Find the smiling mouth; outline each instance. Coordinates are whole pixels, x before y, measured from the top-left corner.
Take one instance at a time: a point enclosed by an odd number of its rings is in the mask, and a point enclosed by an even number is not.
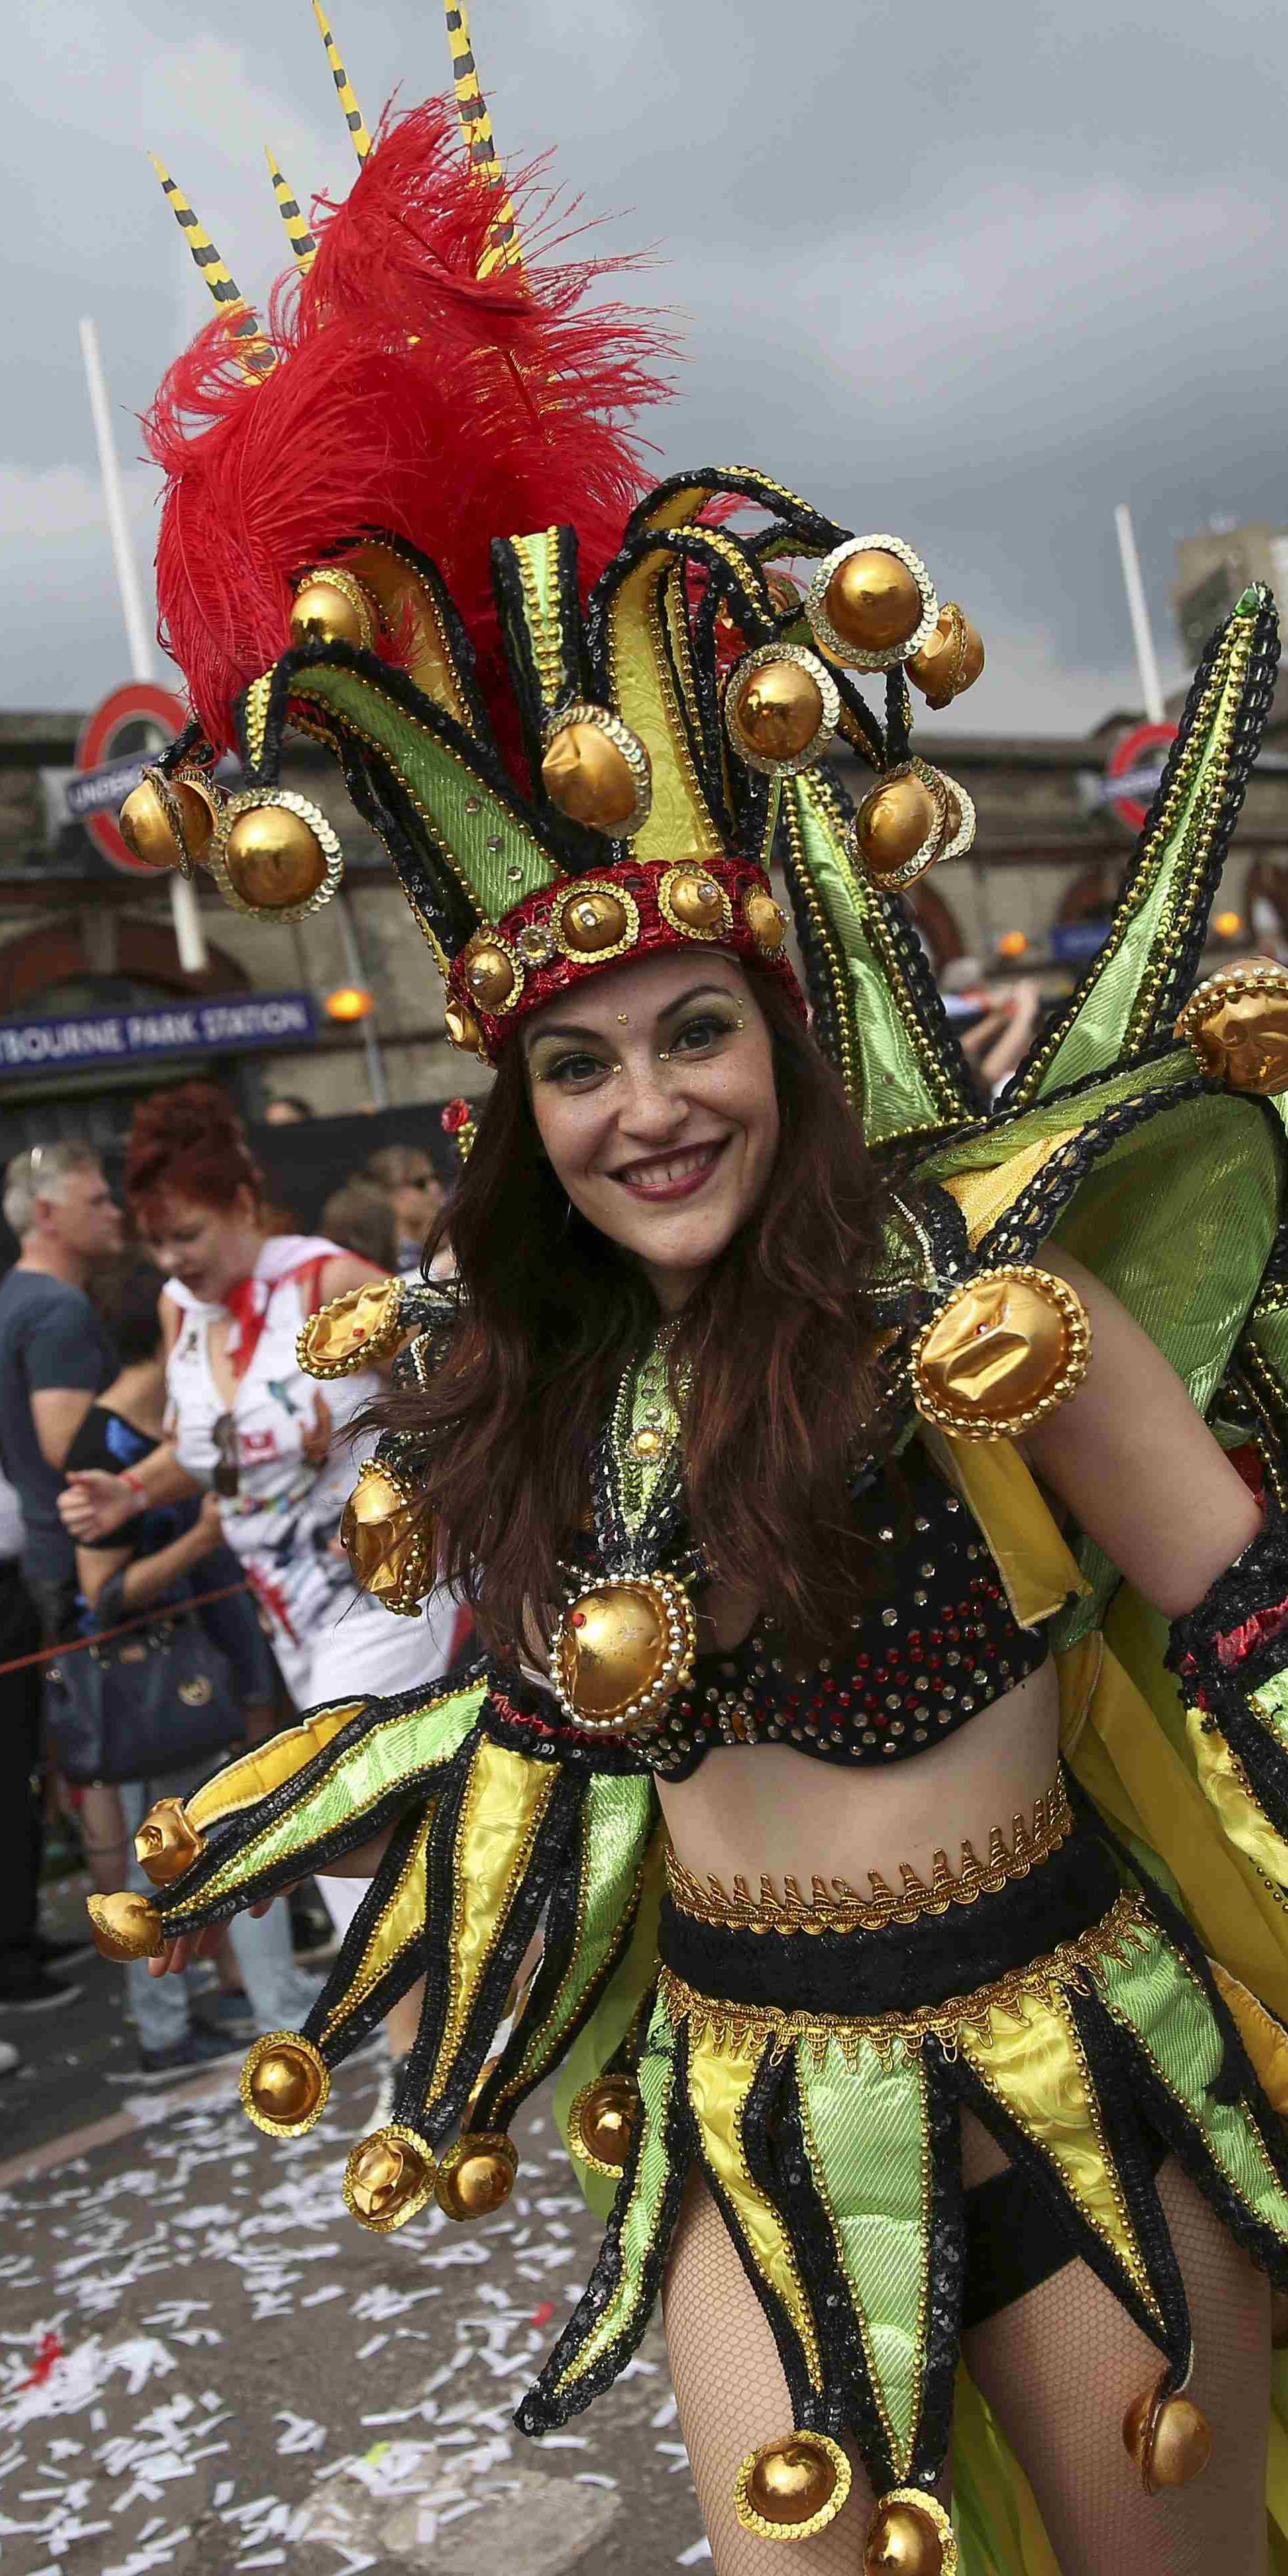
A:
[[[724,1138],[683,1150],[639,1159],[619,1169],[610,1176],[633,1196],[653,1202],[678,1200],[692,1196],[702,1187],[726,1148],[729,1139]]]

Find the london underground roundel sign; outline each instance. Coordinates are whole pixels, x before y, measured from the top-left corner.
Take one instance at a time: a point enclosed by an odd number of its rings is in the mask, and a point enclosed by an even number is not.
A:
[[[143,766],[181,730],[187,719],[187,709],[174,691],[150,681],[130,681],[114,689],[84,721],[76,746],[74,775],[65,791],[68,817],[83,824],[98,851],[116,868],[131,875],[156,876],[133,856],[120,833],[117,817],[121,803],[138,782]]]
[[[1108,759],[1105,776],[1106,801],[1132,832],[1140,832],[1178,728],[1173,723],[1145,723],[1135,726],[1118,741]]]

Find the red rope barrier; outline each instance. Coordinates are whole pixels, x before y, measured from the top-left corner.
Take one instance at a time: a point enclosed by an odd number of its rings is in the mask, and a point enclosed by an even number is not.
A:
[[[161,1619],[170,1619],[188,1614],[207,1605],[249,1590],[249,1584],[244,1580],[176,1604],[161,1606],[95,1634],[0,1663],[0,1676],[31,1666],[50,1662],[146,1627],[154,1626]]]

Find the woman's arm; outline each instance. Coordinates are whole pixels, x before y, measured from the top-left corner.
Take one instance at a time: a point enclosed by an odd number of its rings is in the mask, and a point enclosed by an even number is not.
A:
[[[179,1464],[172,1444],[163,1442],[128,1471],[128,1478],[100,1469],[73,1470],[58,1497],[58,1510],[66,1528],[78,1545],[103,1540],[144,1509],[194,1497],[203,1491],[198,1482]]]
[[[192,1528],[161,1549],[130,1561],[128,1551],[85,1547],[77,1549],[77,1577],[80,1590],[91,1608],[95,1607],[109,1579],[126,1566],[121,1595],[126,1610],[142,1609],[167,1591],[183,1575],[223,1543],[217,1496],[203,1495],[200,1513]]]
[[[1023,1445],[1032,1467],[1139,1592],[1172,1620],[1191,1610],[1262,1528],[1262,1516],[1256,1501],[1198,1412],[1167,1359],[1111,1292],[1065,1251],[1047,1247],[1041,1260],[1076,1290],[1091,1319],[1091,1357],[1085,1379],[1076,1394],[1027,1437]]]

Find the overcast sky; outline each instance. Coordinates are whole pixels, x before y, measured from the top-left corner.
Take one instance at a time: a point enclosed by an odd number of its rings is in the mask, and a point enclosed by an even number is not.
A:
[[[985,631],[990,667],[957,716],[974,730],[1072,733],[1137,697],[1111,514],[1120,498],[1132,505],[1166,679],[1180,676],[1169,602],[1176,539],[1218,518],[1288,520],[1288,21],[1263,0],[974,0],[812,0],[547,0],[472,0],[474,46],[503,156],[559,144],[558,172],[621,248],[655,244],[664,264],[637,291],[683,310],[689,339],[676,402],[652,422],[661,472],[713,458],[755,462],[855,528],[890,528],[925,554],[941,594],[962,599]],[[155,500],[135,421],[167,359],[210,310],[145,157],[149,145],[171,166],[248,294],[261,294],[283,257],[261,146],[270,140],[296,191],[345,188],[354,165],[307,0],[9,0],[4,61],[18,109],[6,126],[9,363],[0,445],[0,532],[8,613],[0,624],[0,706],[83,707],[128,673],[77,339],[78,315],[98,320],[141,557],[150,560]],[[447,52],[436,0],[333,0],[333,25],[369,124],[397,83],[409,101],[447,84]]]

